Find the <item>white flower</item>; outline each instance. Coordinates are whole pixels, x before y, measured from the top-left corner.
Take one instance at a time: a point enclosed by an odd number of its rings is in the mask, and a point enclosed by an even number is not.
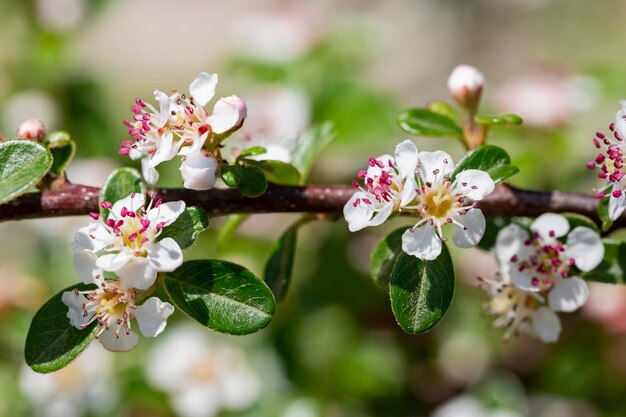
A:
[[[205,147],[210,151],[216,151],[221,140],[242,126],[248,110],[244,102],[236,96],[221,98],[216,102],[212,114],[208,113],[204,106],[213,98],[218,80],[217,74],[209,74],[202,72],[189,86],[190,96],[176,91],[169,97],[158,90],[154,91],[155,98],[159,103],[159,110],[140,99],[136,99],[136,104],[131,108],[134,114],[133,121],[125,121],[133,141],[126,141],[121,144],[120,154],[128,155],[133,159],[142,159],[142,170],[146,181],[152,184],[158,180],[159,175],[155,168],[160,163],[172,159],[176,155],[193,155]]]
[[[508,225],[499,232],[496,243],[496,254],[507,270],[516,286],[526,291],[538,293],[547,293],[547,299],[550,310],[568,312],[576,310],[586,302],[588,295],[588,289],[584,280],[574,275],[573,266],[584,272],[594,269],[604,258],[604,247],[598,234],[590,228],[579,226],[570,231],[569,223],[565,217],[554,213],[547,213],[538,217],[531,225],[532,236],[524,229],[514,224]],[[567,236],[567,243],[563,244],[557,239]]]
[[[46,130],[43,121],[36,119],[30,119],[21,123],[16,132],[16,138],[26,139],[30,139],[35,140],[39,142],[43,142],[45,137],[45,132]]]
[[[522,417],[522,414],[513,410],[501,408],[493,409],[489,409],[476,398],[468,394],[464,394],[448,400],[435,409],[431,415],[431,417]]]
[[[615,220],[620,217],[626,208],[626,199],[625,182],[626,170],[624,167],[624,153],[626,149],[624,145],[624,140],[626,137],[626,100],[620,102],[622,108],[617,112],[615,122],[610,124],[609,128],[613,136],[606,137],[603,133],[597,132],[593,142],[596,148],[601,149],[601,152],[596,156],[595,160],[587,163],[587,166],[592,169],[596,168],[600,168],[600,172],[597,176],[604,181],[604,190],[598,194],[598,198],[603,198],[608,195],[609,201],[608,210],[610,219]]]
[[[458,247],[465,248],[473,247],[479,243],[485,231],[485,220],[481,210],[474,207],[474,203],[466,203],[466,199],[477,201],[482,199],[494,190],[495,185],[489,174],[480,170],[472,169],[463,171],[458,174],[453,183],[448,179],[450,174],[454,172],[455,165],[450,155],[442,151],[434,152],[420,152],[419,157],[418,178],[419,182],[415,204],[406,206],[405,210],[411,210],[422,218],[413,228],[407,230],[402,236],[402,247],[405,252],[424,260],[432,260],[438,257],[441,252],[443,236],[442,227],[450,223],[457,227],[453,235],[453,240]]]
[[[458,103],[471,109],[476,106],[480,97],[485,81],[483,74],[477,69],[475,67],[467,65],[458,65],[451,73],[448,79],[448,87],[451,94]]]
[[[85,262],[85,255],[92,255],[96,258],[95,265],[105,271],[115,272],[120,278],[125,288],[147,289],[154,284],[158,272],[167,272],[172,271],[182,264],[183,258],[179,245],[171,237],[157,240],[163,228],[173,223],[185,209],[184,201],[163,203],[160,199],[153,205],[153,200],[147,209],[144,209],[144,195],[134,193],[112,205],[108,202],[102,202],[103,207],[111,209],[106,222],[93,212],[91,216],[95,221],[77,231],[72,245],[74,253],[74,265],[77,273],[81,276],[90,275],[92,266],[90,262]]]
[[[249,368],[243,351],[233,345],[220,342],[213,336],[197,327],[185,325],[171,330],[162,338],[149,357],[146,368],[148,379],[154,386],[171,394],[172,406],[178,415],[185,417],[211,417],[223,411],[241,411],[252,405],[260,395],[261,381]]]
[[[79,262],[82,267],[77,269],[80,277],[85,284],[96,284],[98,289],[82,291],[75,290],[62,293],[62,302],[69,307],[67,315],[71,325],[79,329],[83,329],[96,320],[100,328],[95,335],[107,350],[114,351],[128,351],[135,347],[139,340],[137,334],[131,331],[131,319],[136,317],[141,333],[147,337],[155,337],[165,329],[167,318],[174,312],[174,306],[155,297],[148,298],[142,305],[137,306],[136,301],[140,292],[135,288],[129,287],[123,280],[112,280],[104,279],[104,272],[97,266],[96,255],[89,253],[80,253],[75,256],[75,263]]]
[[[111,354],[96,344],[92,344],[74,361],[64,368],[54,373],[43,374],[35,372],[25,365],[19,375],[19,385],[22,392],[33,404],[37,416],[46,417],[78,417],[84,415],[113,412],[119,401],[119,386],[112,373],[112,366]]]
[[[405,140],[396,147],[395,159],[389,155],[369,159],[369,168],[359,172],[358,177],[365,182],[362,188],[356,181],[352,182],[360,191],[356,191],[344,207],[344,216],[349,226],[349,230],[353,232],[369,226],[376,226],[382,224],[394,210],[400,210],[406,205],[413,200],[416,194],[415,179],[415,171],[418,159],[418,152],[414,143],[409,140]]]
[[[207,190],[212,188],[216,181],[219,170],[218,162],[212,154],[204,154],[201,150],[183,158],[180,169],[184,187],[188,189],[197,190]]]

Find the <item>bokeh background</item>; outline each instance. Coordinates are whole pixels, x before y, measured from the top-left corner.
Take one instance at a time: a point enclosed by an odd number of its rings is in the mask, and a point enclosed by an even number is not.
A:
[[[66,0],[0,0],[0,132],[10,138],[24,118],[41,118],[49,130],[66,129],[78,143],[77,159],[68,172],[71,181],[99,186],[112,169],[132,162],[116,154],[120,141],[128,139],[123,123],[136,96],[150,99],[153,89],[185,88],[200,71],[219,72],[218,96],[239,95],[249,103],[249,117],[242,132],[272,141],[292,141],[309,126],[332,119],[338,136],[317,162],[310,182],[348,184],[370,156],[385,153],[406,136],[394,122],[399,109],[447,98],[446,77],[457,63],[477,65],[488,79],[483,96],[484,113],[517,112],[527,121],[521,129],[494,129],[490,142],[506,148],[522,171],[511,183],[532,188],[590,191],[596,183],[583,164],[594,155],[590,139],[596,130],[605,130],[626,93],[623,19],[626,3],[619,0],[438,0],[336,1]],[[24,366],[23,346],[30,319],[47,297],[78,280],[71,267],[71,236],[88,218],[67,218],[2,223],[0,237],[0,416],[214,416],[346,417],[387,416],[481,417],[485,416],[588,417],[626,416],[626,289],[593,283],[589,302],[582,311],[562,316],[564,328],[559,343],[547,346],[523,336],[505,343],[482,309],[485,296],[477,287],[476,275],[492,276],[496,262],[480,249],[454,252],[458,284],[452,308],[435,330],[420,336],[408,336],[395,324],[385,288],[377,287],[368,276],[368,255],[380,237],[403,222],[350,235],[344,221],[312,223],[301,228],[293,284],[270,326],[257,334],[239,338],[214,334],[175,312],[163,336],[143,341],[129,354],[110,354],[96,343],[70,367],[54,375],[36,376]],[[216,242],[222,219],[212,219],[212,226],[186,258],[219,258],[240,262],[260,275],[273,242],[298,216],[268,215],[247,218],[235,236],[218,247]],[[456,158],[463,153],[458,143],[444,139],[416,139],[420,149],[445,149]],[[163,186],[179,186],[176,162],[160,166]]]

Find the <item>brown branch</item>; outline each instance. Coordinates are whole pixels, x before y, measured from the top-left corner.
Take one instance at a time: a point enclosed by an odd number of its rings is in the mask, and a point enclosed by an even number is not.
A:
[[[235,189],[216,189],[200,192],[183,189],[150,189],[166,201],[183,200],[190,206],[202,207],[211,217],[237,213],[268,213],[295,212],[341,214],[344,205],[355,190],[351,186],[328,186],[312,185],[300,187],[270,185],[264,195],[253,199],[244,197]],[[581,214],[598,221],[596,212],[597,202],[593,194],[522,190],[505,185],[499,185],[495,191],[477,205],[488,215],[517,216],[536,216],[546,212],[572,212]],[[65,186],[61,189],[27,194],[0,206],[0,221],[87,214],[93,211],[98,211],[98,188],[73,184]],[[626,218],[621,218],[616,225],[626,225]]]

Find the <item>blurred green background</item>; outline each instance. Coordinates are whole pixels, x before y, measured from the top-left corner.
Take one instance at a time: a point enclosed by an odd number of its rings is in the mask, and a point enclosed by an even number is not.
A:
[[[394,123],[398,110],[447,97],[446,78],[457,63],[476,65],[488,78],[483,94],[483,112],[517,112],[527,121],[523,129],[494,129],[490,142],[506,148],[522,172],[510,181],[517,186],[590,192],[596,183],[583,164],[594,156],[591,138],[596,130],[605,130],[626,91],[623,21],[626,5],[623,1],[521,0],[255,1],[148,0],[130,1],[76,0],[0,0],[0,132],[10,138],[22,120],[40,117],[50,130],[66,129],[78,143],[78,156],[68,174],[71,181],[99,186],[113,168],[134,163],[116,154],[120,141],[128,139],[123,123],[136,96],[149,100],[153,89],[185,88],[200,71],[219,72],[218,96],[238,95],[249,103],[249,116],[241,135],[263,135],[269,140],[291,140],[310,125],[332,119],[339,135],[318,161],[310,182],[347,185],[369,157],[388,152],[406,135]],[[480,417],[487,416],[578,417],[626,416],[626,290],[597,284],[591,285],[591,299],[582,311],[561,316],[564,327],[559,343],[547,346],[523,336],[504,343],[481,307],[486,295],[476,288],[476,275],[492,276],[496,263],[480,249],[454,252],[458,285],[452,308],[435,330],[421,336],[408,336],[394,323],[386,289],[377,287],[368,276],[369,254],[379,238],[403,222],[350,235],[344,221],[310,223],[301,229],[292,288],[269,327],[251,337],[226,337],[205,331],[177,311],[161,337],[142,341],[136,350],[122,355],[104,352],[97,343],[72,366],[54,375],[36,376],[24,368],[23,345],[30,318],[48,296],[78,280],[73,271],[70,244],[74,232],[89,219],[84,217],[2,223],[0,229],[0,416],[269,416],[297,417],[388,416]],[[272,243],[298,216],[268,215],[250,217],[228,243],[218,248],[216,241],[222,219],[212,219],[212,229],[187,254],[187,259],[218,258],[239,262],[261,275]],[[416,139],[419,149],[444,149],[457,158],[463,149],[454,141]],[[176,162],[160,165],[161,186],[180,186]],[[157,378],[158,369],[172,378]]]

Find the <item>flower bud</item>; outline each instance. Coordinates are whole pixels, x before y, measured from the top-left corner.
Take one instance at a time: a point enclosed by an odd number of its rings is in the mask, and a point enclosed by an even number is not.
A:
[[[180,169],[183,180],[183,186],[188,189],[197,190],[207,190],[212,188],[215,184],[219,169],[218,163],[214,156],[210,154],[206,155],[201,152],[195,152],[185,157],[182,162]]]
[[[474,113],[479,102],[485,80],[483,75],[477,68],[467,65],[458,65],[451,73],[448,79],[448,87],[451,94],[459,105],[466,108],[470,113]]]
[[[231,133],[241,128],[247,115],[247,107],[244,101],[237,96],[233,95],[234,96],[224,97],[219,99],[214,108],[213,114],[208,119],[208,121],[211,126],[213,132],[217,134],[222,134]]]
[[[21,123],[16,132],[16,137],[22,139],[30,139],[42,142],[44,141],[45,133],[45,128],[44,124],[41,120],[35,119],[30,119]]]

